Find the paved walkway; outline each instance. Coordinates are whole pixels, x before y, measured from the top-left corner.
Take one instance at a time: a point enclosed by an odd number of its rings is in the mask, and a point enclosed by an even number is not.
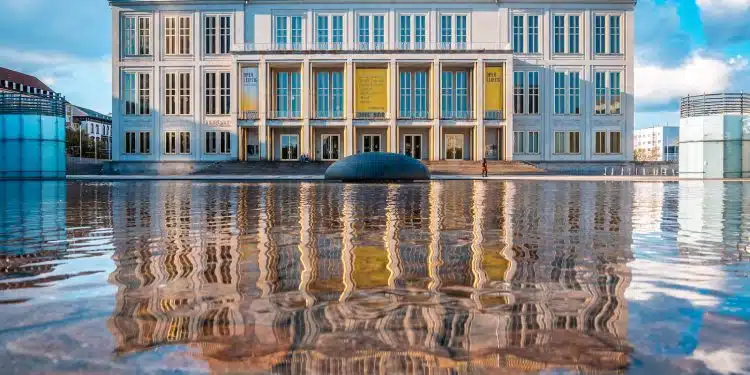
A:
[[[67,179],[73,181],[215,181],[220,182],[224,181],[231,182],[274,181],[324,181],[324,175],[68,175]],[[484,178],[480,176],[458,175],[432,175],[431,181],[462,180],[526,181],[624,181],[647,182],[688,181],[694,181],[697,179],[681,179],[675,176],[587,176],[565,175],[497,175]],[[750,179],[715,179],[720,181],[731,182],[750,182]]]

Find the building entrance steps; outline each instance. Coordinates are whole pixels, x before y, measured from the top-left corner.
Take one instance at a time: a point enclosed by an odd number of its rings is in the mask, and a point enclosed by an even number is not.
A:
[[[442,160],[440,161],[423,161],[433,175],[482,175],[482,161],[462,161]],[[508,175],[531,174],[540,174],[546,172],[529,163],[518,161],[491,161],[487,160],[488,175]]]

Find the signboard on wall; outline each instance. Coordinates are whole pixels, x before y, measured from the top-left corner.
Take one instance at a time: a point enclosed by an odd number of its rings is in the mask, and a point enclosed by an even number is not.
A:
[[[239,118],[246,120],[259,118],[259,72],[257,67],[243,67],[241,71],[242,83],[240,110]]]
[[[499,120],[504,118],[504,74],[503,67],[489,66],[485,66],[485,119],[492,120]]]
[[[366,119],[371,119],[384,118],[387,111],[387,80],[388,72],[387,68],[357,68],[355,77],[356,93],[355,110],[357,118]]]

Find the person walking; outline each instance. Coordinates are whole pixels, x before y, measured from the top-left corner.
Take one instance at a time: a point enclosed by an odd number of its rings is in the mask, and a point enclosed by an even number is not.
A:
[[[486,158],[483,158],[482,163],[482,176],[484,177],[488,177],[488,173],[487,162]]]

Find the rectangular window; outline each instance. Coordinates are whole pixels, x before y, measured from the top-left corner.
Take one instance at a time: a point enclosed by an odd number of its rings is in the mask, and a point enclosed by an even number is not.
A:
[[[415,27],[415,36],[414,40],[415,44],[415,49],[426,49],[426,16],[422,15],[417,15],[414,17]]]
[[[462,49],[466,49],[467,37],[467,16],[463,15],[458,15],[454,18],[456,18],[456,31],[455,36],[456,34],[455,48]]]
[[[141,73],[129,72],[123,74],[123,92],[122,96],[125,104],[125,115],[150,115],[150,74],[146,73]]]
[[[229,132],[220,132],[220,147],[219,152],[223,154],[230,154],[231,152],[231,133]]]
[[[531,54],[539,53],[539,16],[535,15],[529,15],[528,18],[528,53],[533,53]]]
[[[177,152],[177,132],[166,132],[165,135],[165,154],[176,154]]]
[[[595,18],[594,41],[594,49],[596,54],[606,54],[606,17],[598,15]]]
[[[554,41],[553,52],[559,54],[565,53],[565,40],[566,42],[565,33],[566,30],[565,25],[565,15],[555,15],[553,18]]]
[[[568,18],[568,41],[569,39],[568,48],[568,52],[572,54],[580,54],[580,16],[576,15],[569,15]]]
[[[125,149],[124,153],[127,154],[135,154],[136,152],[136,133],[134,132],[126,132],[125,135]]]
[[[373,46],[375,50],[381,50],[385,48],[385,24],[383,15],[373,15]]]
[[[613,132],[610,132],[609,135],[610,139],[608,140],[610,141],[609,146],[609,152],[613,154],[620,154],[621,152],[621,132],[617,131]]]
[[[283,50],[287,49],[288,43],[288,17],[284,16],[277,16],[275,20],[275,30],[274,34],[275,42],[276,49]]]
[[[191,73],[187,72],[181,72],[179,73],[167,73],[165,76],[165,115],[191,115]]]
[[[123,52],[124,56],[146,56],[151,54],[150,46],[151,42],[151,18],[148,16],[125,16],[123,19]]]
[[[528,153],[533,154],[538,154],[539,152],[539,132],[537,131],[532,131],[528,132]]]
[[[595,114],[601,115],[606,113],[606,72],[595,72]]]
[[[609,114],[621,114],[621,100],[620,77],[620,72],[610,72],[609,75]]]
[[[581,153],[580,152],[580,132],[576,131],[570,131],[572,132],[568,132],[568,153],[575,154]]]
[[[187,55],[191,54],[191,24],[192,18],[188,16],[169,16],[171,17],[165,17],[165,53],[168,55]]]
[[[555,140],[554,147],[554,153],[557,154],[562,154],[566,152],[565,144],[566,134],[565,132],[555,132],[554,135]]]
[[[411,15],[401,15],[400,18],[399,49],[410,49],[411,45],[411,34],[412,36],[411,27]]]
[[[609,54],[620,54],[620,16],[609,16]]]
[[[554,72],[554,114],[565,114],[566,84],[566,73],[562,72]]]
[[[447,49],[451,48],[452,38],[452,15],[441,15],[441,22],[440,29],[441,33],[440,39],[442,49]]]
[[[612,114],[616,115],[621,113],[621,72],[610,72],[600,71],[595,73],[594,79],[595,91],[595,114],[599,115]]]
[[[296,71],[279,71],[274,74],[275,84],[275,110],[273,113],[273,118],[301,118],[301,79],[300,72]]]
[[[514,114],[525,114],[525,72],[514,72],[514,93],[513,91],[514,99]]]
[[[597,154],[605,154],[606,152],[606,132],[604,131],[598,131],[596,132],[595,133],[595,151],[593,151]]]
[[[539,82],[539,72],[533,71],[528,73],[528,114],[538,114],[539,112],[540,91]]]
[[[569,103],[569,114],[580,114],[580,72],[569,72],[569,84],[568,89],[569,93],[568,97]]]
[[[150,135],[152,134],[149,132],[139,132],[139,153],[142,154],[150,154],[151,152],[150,147],[151,149]]]
[[[446,119],[467,119],[471,118],[471,108],[469,94],[469,79],[468,72],[463,70],[457,71],[443,71],[441,78],[442,92],[442,105],[441,118]]]
[[[317,23],[316,40],[318,45],[318,49],[324,50],[328,49],[329,35],[329,28],[328,23],[329,19],[328,16],[317,16]]]
[[[315,118],[323,119],[328,118],[343,118],[343,72],[339,71],[320,71],[315,74],[316,80],[316,107]]]
[[[516,154],[521,154],[525,152],[524,147],[524,132],[520,131],[515,131],[514,133],[513,144],[513,152]]]
[[[293,49],[298,50],[302,48],[302,16],[290,16],[291,26],[291,45]]]
[[[524,25],[524,21],[525,17],[522,15],[513,15],[513,48],[515,53],[524,53],[524,36],[525,32]]]
[[[426,71],[400,71],[399,102],[399,117],[406,119],[424,119],[428,118],[428,107],[427,77],[428,75]]]
[[[337,15],[332,16],[332,35],[331,39],[333,44],[333,49],[339,50],[343,48],[343,16]]]
[[[213,132],[206,132],[205,135],[205,153],[208,154],[215,154],[217,151],[216,132],[211,131]]]
[[[210,115],[226,115],[230,114],[231,108],[231,89],[230,72],[207,72],[205,75],[205,114]]]
[[[370,49],[370,15],[362,15],[358,17],[358,45],[360,50],[366,50]]]
[[[205,17],[205,31],[204,35],[205,39],[205,54],[226,54],[230,52],[231,34],[231,17],[227,15],[212,15]]]

